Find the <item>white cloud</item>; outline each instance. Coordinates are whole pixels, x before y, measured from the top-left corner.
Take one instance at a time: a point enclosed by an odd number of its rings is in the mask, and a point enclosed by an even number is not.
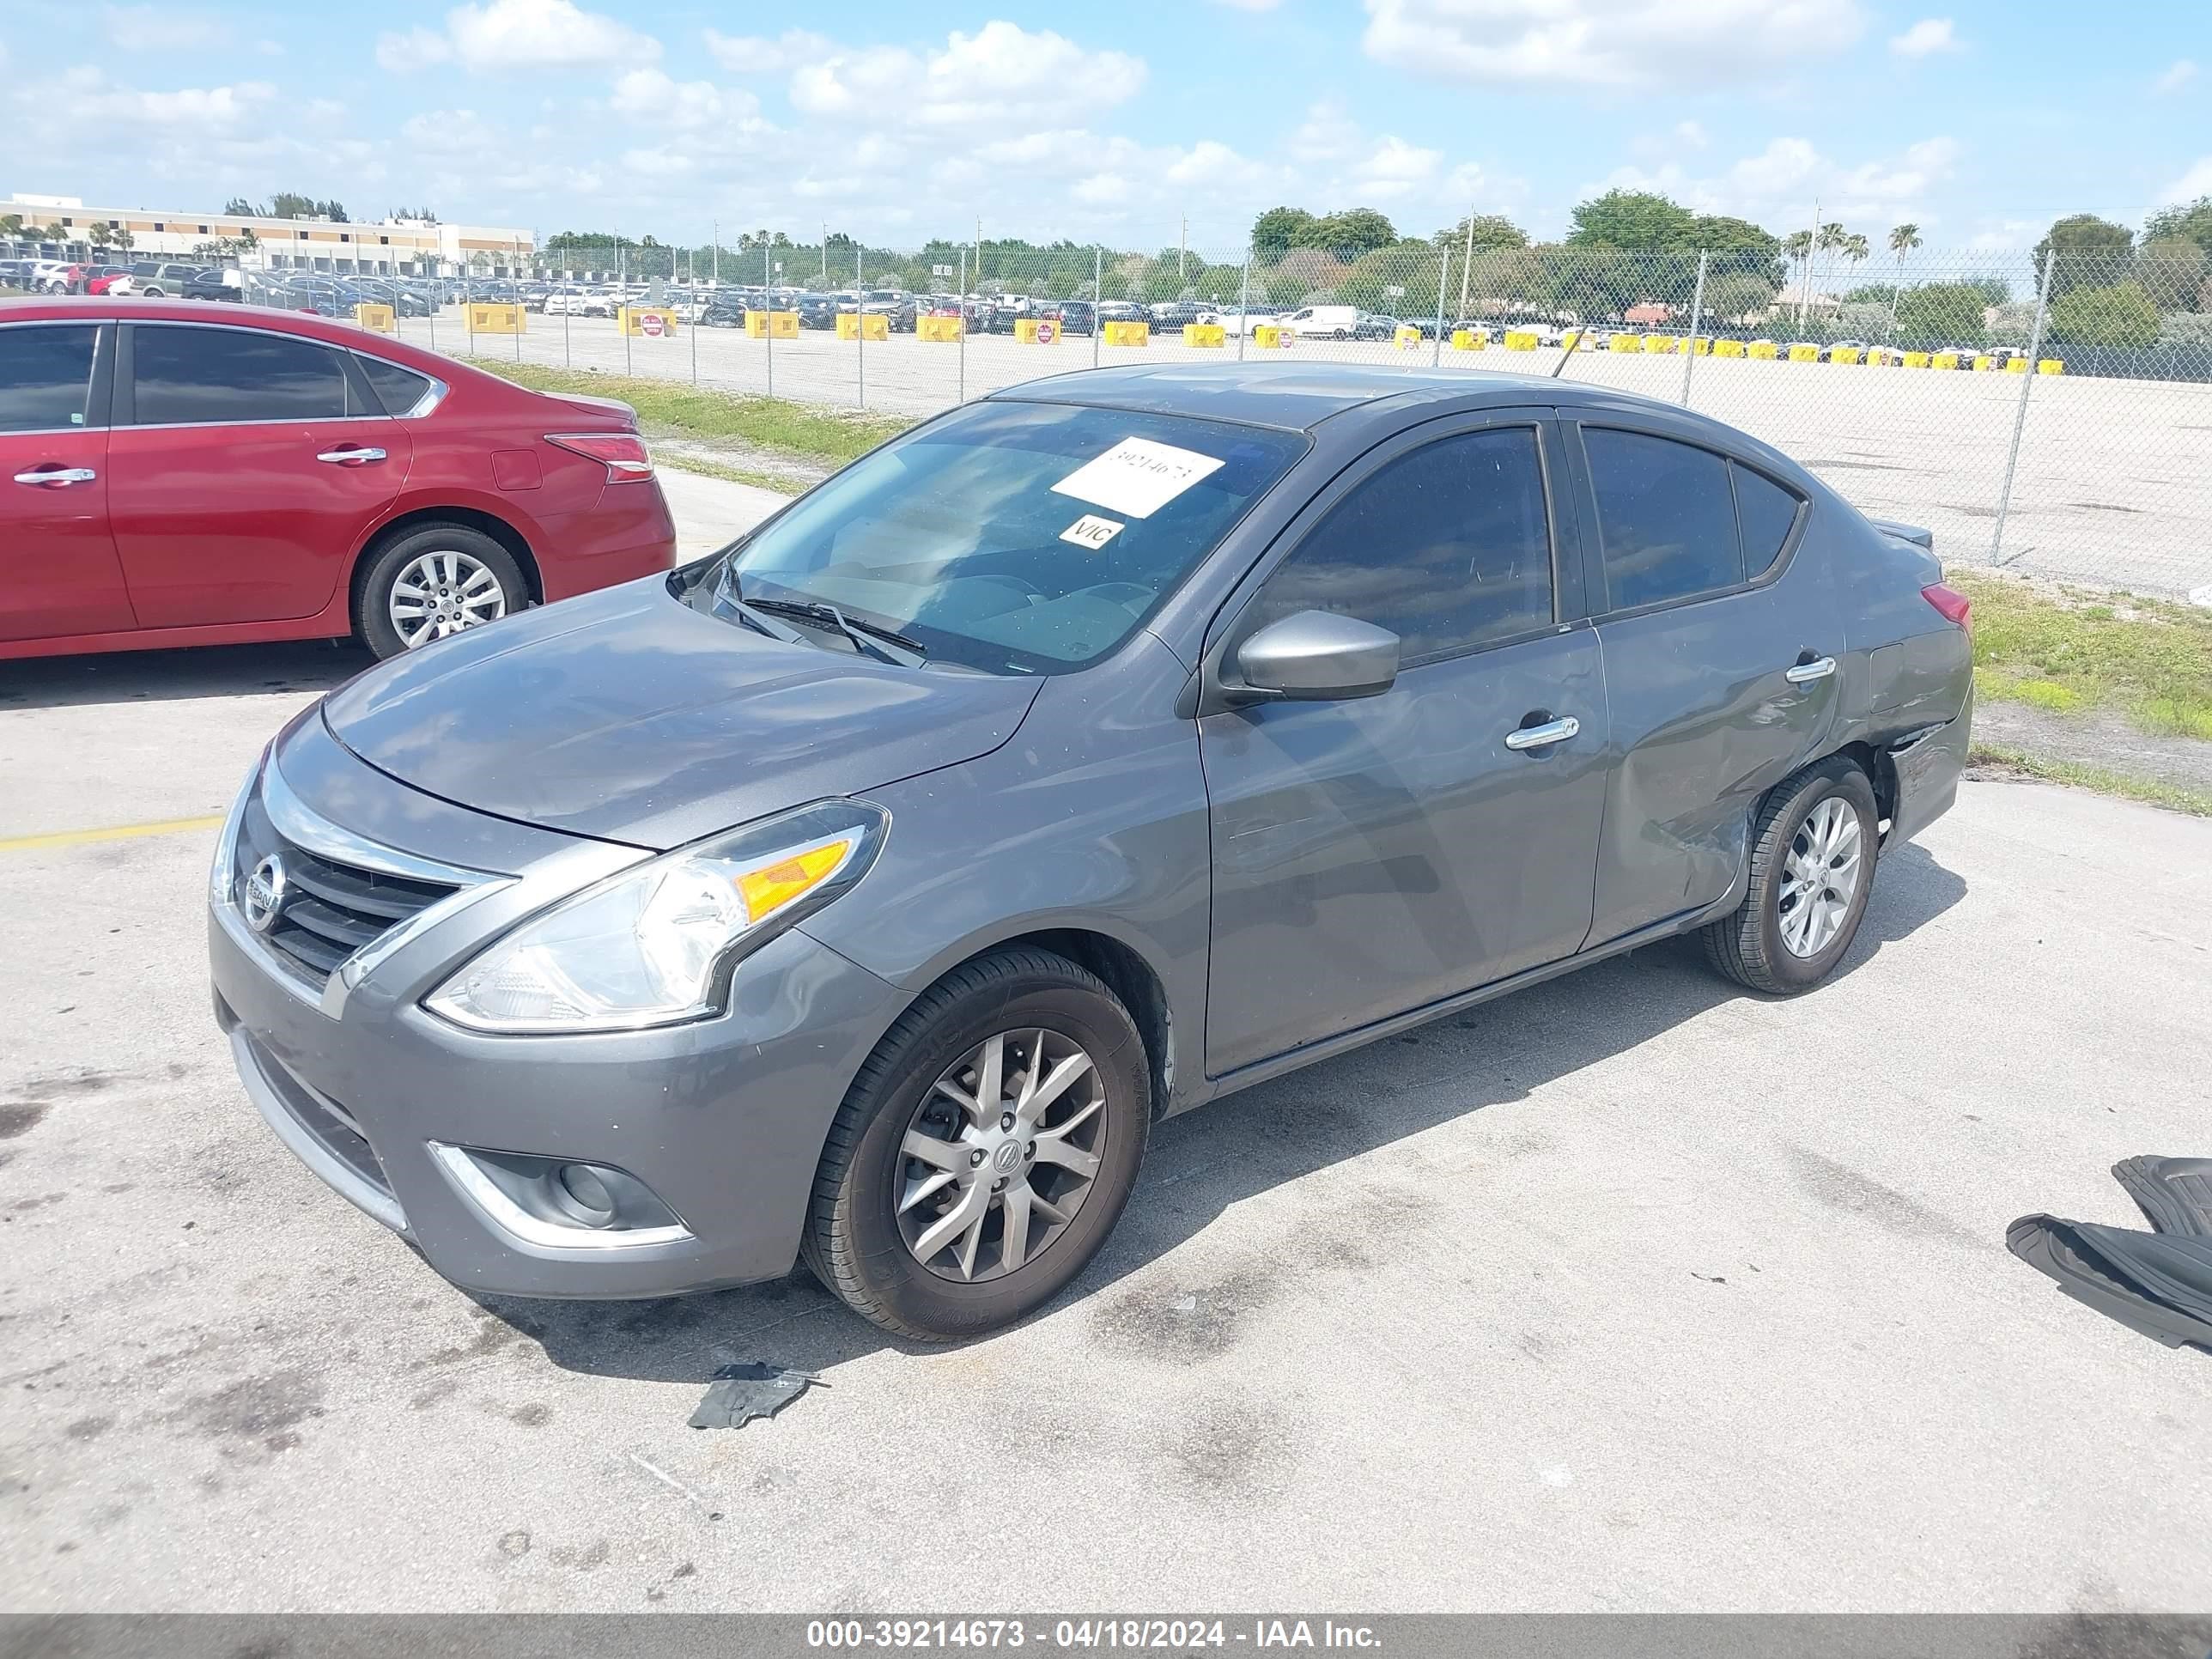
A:
[[[736,74],[786,74],[805,64],[828,55],[834,48],[831,42],[823,35],[803,30],[788,30],[774,40],[756,37],[728,37],[710,27],[702,35],[710,53],[725,70]]]
[[[884,124],[903,122],[930,128],[1008,125],[1062,117],[1079,94],[1084,107],[1095,110],[1124,101],[1141,88],[1146,74],[1143,60],[1117,51],[1087,49],[1051,31],[1031,32],[1006,21],[991,21],[972,35],[953,31],[943,49],[921,55],[896,46],[854,49],[835,46],[795,69],[788,91],[793,106],[816,117],[860,115]]]
[[[495,126],[472,109],[462,109],[424,111],[407,118],[398,131],[404,143],[426,151],[459,157],[471,152],[490,153],[501,144],[503,137]]]
[[[1362,42],[1369,57],[1409,71],[1459,82],[1620,88],[1739,82],[1747,64],[1814,53],[1850,45],[1865,26],[1856,0],[1364,0],[1370,20]]]
[[[2198,160],[2163,192],[2160,198],[2161,205],[2192,203],[2200,197],[2212,195],[2212,155]]]
[[[657,67],[629,70],[616,80],[610,102],[617,112],[692,131],[708,131],[723,136],[763,129],[758,98],[744,89],[724,89],[705,80],[679,82]]]
[[[659,60],[660,43],[610,16],[582,9],[569,0],[490,0],[489,4],[465,4],[448,13],[442,31],[417,27],[403,33],[385,33],[379,38],[375,53],[380,64],[392,73],[407,73],[453,60],[472,73],[492,73],[520,69],[604,68],[617,70]]]
[[[1953,20],[1947,18],[1925,18],[1916,21],[1900,34],[1892,37],[1888,43],[1890,51],[1897,56],[1917,58],[1939,52],[1959,50],[1960,43],[1954,37]]]
[[[157,91],[136,90],[108,84],[97,70],[78,69],[65,73],[62,82],[70,94],[70,108],[88,120],[140,128],[197,133],[234,128],[276,98],[276,88],[264,82],[248,82],[211,88]]]
[[[1686,148],[1701,149],[1707,147],[1710,142],[1709,137],[1700,124],[1693,119],[1686,119],[1676,124],[1673,131],[1675,139]]]
[[[2153,83],[2153,92],[2159,95],[2165,95],[2179,90],[2191,82],[2198,74],[2198,66],[2193,60],[2185,58],[2178,59],[2156,77]]]
[[[1616,170],[1585,193],[1613,189],[1662,191],[1698,212],[1729,215],[1796,228],[1819,199],[1822,220],[1899,216],[1932,217],[1925,204],[1954,171],[1961,148],[1949,137],[1938,136],[1912,143],[1896,154],[1848,164],[1827,156],[1803,137],[1778,137],[1754,154],[1740,158],[1716,174],[1697,176],[1675,161],[1651,170],[1628,166]]]
[[[202,15],[143,4],[104,7],[100,15],[101,33],[108,44],[121,49],[137,51],[179,51],[208,45],[223,39],[228,31],[218,20]]]

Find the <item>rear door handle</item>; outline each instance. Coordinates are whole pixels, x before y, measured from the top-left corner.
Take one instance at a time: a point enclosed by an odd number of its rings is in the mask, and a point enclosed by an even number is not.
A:
[[[1579,720],[1574,716],[1565,716],[1538,725],[1521,727],[1508,733],[1504,740],[1508,749],[1521,751],[1540,749],[1573,738],[1580,732]]]
[[[1799,663],[1785,670],[1785,678],[1794,684],[1807,684],[1829,677],[1836,672],[1837,663],[1833,657],[1822,657],[1812,661]]]
[[[50,487],[93,482],[97,477],[96,471],[90,468],[30,470],[14,475],[14,482],[21,485],[38,487]]]
[[[381,462],[386,459],[386,452],[381,447],[363,447],[334,449],[319,453],[315,459],[319,462],[336,465],[357,465],[373,462]]]

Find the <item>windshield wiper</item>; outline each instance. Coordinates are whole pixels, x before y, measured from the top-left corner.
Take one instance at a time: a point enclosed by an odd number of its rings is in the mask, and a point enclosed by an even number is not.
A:
[[[719,575],[713,598],[717,607],[729,610],[757,631],[787,643],[807,644],[806,637],[787,624],[763,615],[755,605],[744,599],[733,568],[726,562]]]
[[[805,617],[830,625],[845,635],[859,651],[895,665],[915,668],[927,660],[927,651],[919,641],[893,629],[873,623],[849,619],[834,605],[823,601],[805,601],[763,599],[748,602],[755,610]]]

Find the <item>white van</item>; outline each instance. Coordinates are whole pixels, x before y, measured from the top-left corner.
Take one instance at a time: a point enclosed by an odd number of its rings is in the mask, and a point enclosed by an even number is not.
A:
[[[1347,339],[1353,337],[1358,318],[1358,307],[1347,305],[1308,306],[1275,319],[1280,325],[1300,336]]]

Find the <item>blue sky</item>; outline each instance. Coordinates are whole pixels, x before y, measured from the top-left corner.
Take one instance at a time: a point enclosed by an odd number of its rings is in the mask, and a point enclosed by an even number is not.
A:
[[[1227,251],[1265,206],[1379,207],[1406,231],[1425,234],[1473,209],[1507,213],[1537,234],[1559,234],[1575,201],[1613,184],[1648,187],[1786,233],[1820,213],[1870,234],[1911,218],[1930,250],[2026,246],[2060,213],[2092,210],[2134,224],[2157,204],[2212,191],[2212,3],[2192,0],[2087,7],[2036,0],[1079,0],[1025,11],[978,0],[927,5],[622,6],[562,0],[357,7],[92,4],[70,9],[0,0],[0,191],[74,195],[96,205],[192,208],[285,188],[343,200],[356,219],[426,204],[447,220],[553,230],[615,227],[674,241],[765,225],[811,240],[823,222],[883,246],[984,232],[1171,246],[1187,214],[1194,247]],[[763,36],[763,12],[793,26]]]

